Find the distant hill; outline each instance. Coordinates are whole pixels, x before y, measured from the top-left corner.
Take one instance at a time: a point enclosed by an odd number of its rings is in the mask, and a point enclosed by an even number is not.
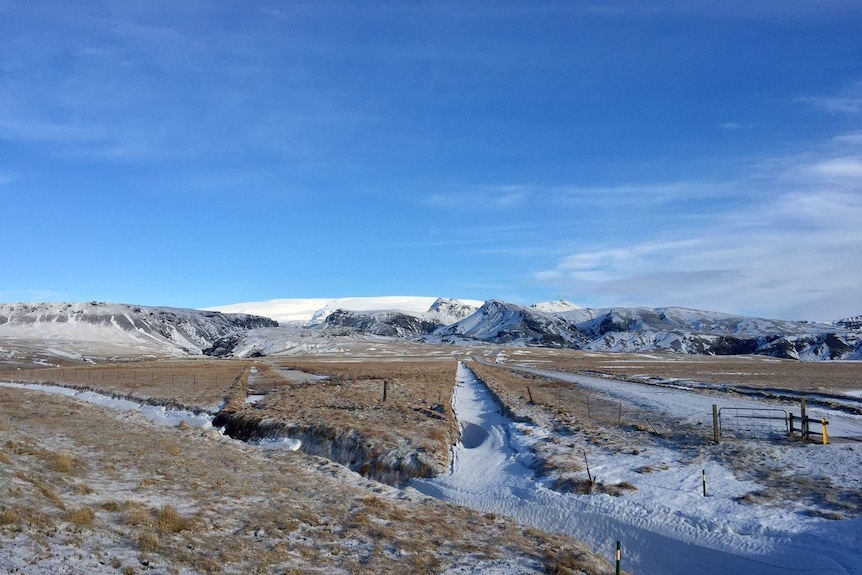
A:
[[[472,316],[444,328],[435,333],[444,341],[475,340],[497,343],[567,347],[600,351],[630,352],[660,350],[689,354],[725,355],[755,354],[803,360],[862,359],[862,332],[855,318],[829,324],[763,319],[682,308],[623,308],[601,309],[580,308],[556,312],[547,312],[498,301],[489,301]]]
[[[174,356],[199,355],[219,338],[257,328],[278,326],[277,322],[267,318],[244,314],[223,314],[218,312],[162,307],[153,307],[97,302],[80,303],[31,303],[0,304],[0,343],[14,341],[20,344],[31,342],[33,347],[44,350],[50,355],[73,358],[85,358],[89,355],[104,357],[116,356],[167,355]]]
[[[17,349],[39,350],[39,357],[89,358],[198,355],[239,356],[301,353],[325,349],[334,354],[339,347],[325,342],[354,337],[379,337],[396,338],[418,343],[477,344],[539,346],[611,352],[665,351],[683,354],[706,355],[756,354],[807,361],[862,359],[862,315],[828,323],[798,322],[749,317],[676,307],[587,309],[562,300],[527,307],[496,300],[484,302],[426,297],[383,297],[297,300],[282,300],[225,306],[216,310],[196,310],[90,302],[82,303],[0,304],[0,360],[14,361]],[[258,313],[224,313],[241,309]],[[276,319],[291,318],[280,326]],[[271,311],[275,318],[258,315]]]
[[[288,322],[306,326],[322,324],[329,315],[337,310],[344,310],[352,312],[397,312],[413,316],[430,315],[436,320],[447,325],[462,318],[463,312],[454,310],[471,309],[471,313],[485,302],[474,300],[457,300],[434,297],[394,296],[377,297],[320,298],[300,299],[276,299],[265,301],[241,303],[212,307],[206,309],[228,313],[245,313],[268,317],[282,323]]]

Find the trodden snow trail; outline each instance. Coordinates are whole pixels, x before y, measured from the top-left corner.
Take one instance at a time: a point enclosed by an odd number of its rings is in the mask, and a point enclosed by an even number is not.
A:
[[[536,477],[530,466],[529,437],[522,435],[513,422],[501,414],[501,408],[487,387],[463,364],[459,363],[452,405],[462,429],[462,439],[453,449],[452,473],[444,477],[414,480],[410,485],[426,494],[482,511],[509,516],[525,525],[572,536],[587,543],[598,553],[613,558],[616,540],[623,543],[623,569],[640,574],[703,574],[756,573],[765,575],[795,573],[844,574],[862,572],[857,553],[860,520],[848,520],[846,535],[836,535],[836,529],[802,531],[796,528],[793,514],[737,504],[732,497],[699,497],[698,486],[686,477],[674,477],[672,471],[664,475],[660,485],[646,486],[624,496],[564,494],[548,488],[547,481]],[[739,494],[751,489],[753,484],[737,481],[729,470],[714,462],[703,462],[708,474],[716,480],[736,486]],[[769,514],[790,516],[776,519]]]

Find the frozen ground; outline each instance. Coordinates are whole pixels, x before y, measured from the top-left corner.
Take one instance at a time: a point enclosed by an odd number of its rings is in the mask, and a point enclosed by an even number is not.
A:
[[[156,424],[144,411],[102,398],[44,387],[0,386],[0,573],[91,575],[95,573],[332,573],[336,574],[493,573],[503,575],[551,572],[565,549],[592,573],[608,573],[607,563],[593,556],[576,541],[525,529],[511,521],[448,505],[410,490],[401,490],[366,479],[335,463],[286,450],[255,447],[187,424],[171,426]]]
[[[693,457],[670,445],[652,444],[628,455],[592,447],[588,453],[592,475],[605,484],[630,484],[637,487],[621,496],[564,494],[550,489],[550,479],[533,477],[530,445],[551,434],[551,429],[511,421],[500,414],[500,407],[485,386],[462,363],[459,367],[454,406],[463,430],[462,442],[455,447],[452,473],[446,477],[412,482],[415,489],[459,504],[512,517],[525,524],[585,540],[597,553],[611,557],[617,540],[623,542],[623,569],[646,574],[809,573],[832,574],[862,573],[862,520],[857,516],[838,521],[808,513],[790,500],[763,505],[743,504],[739,499],[764,487],[742,477],[738,470],[710,457],[708,452]],[[862,481],[857,470],[862,468],[862,446],[850,444],[819,445],[761,442],[759,456],[787,469],[799,468],[803,477],[825,473],[843,482],[843,487],[858,490]],[[693,421],[710,417],[715,398],[679,389],[666,389],[614,382],[603,379],[545,372],[549,375],[606,391],[637,406]],[[862,434],[860,417],[830,412],[836,428],[853,435]],[[702,492],[702,471],[707,476],[707,497]]]
[[[212,428],[213,415],[155,405],[118,398],[91,391],[83,391],[61,386],[0,381],[0,387],[19,388],[72,397],[78,400],[97,405],[122,411],[135,411],[141,413],[149,420],[162,425],[171,426],[177,425],[183,422],[191,426],[205,429]]]
[[[611,559],[616,541],[623,543],[623,569],[636,574],[713,573],[789,573],[862,574],[862,524],[857,506],[849,505],[841,520],[831,519],[827,509],[812,513],[811,501],[800,502],[785,493],[751,502],[750,495],[769,489],[743,468],[761,466],[782,470],[787,478],[815,482],[813,489],[828,490],[832,484],[855,494],[862,493],[862,444],[838,443],[826,446],[782,441],[727,442],[713,449],[693,449],[658,438],[637,445],[637,449],[625,450],[581,442],[577,436],[564,436],[539,416],[530,423],[515,423],[500,414],[500,404],[464,364],[459,364],[453,404],[463,431],[460,444],[453,449],[452,474],[432,480],[413,481],[412,486],[423,493],[487,513],[511,517],[522,524],[575,537],[588,543],[598,554]],[[533,369],[534,374],[553,377],[583,388],[593,389],[644,411],[681,419],[693,426],[711,426],[711,404],[728,402],[727,398],[684,387],[661,387]],[[531,447],[543,441],[580,457],[585,449],[593,477],[605,485],[632,485],[622,495],[562,493],[551,488],[555,477],[535,477]],[[207,427],[208,418],[60,387],[35,386],[41,390],[64,394],[102,406],[145,415],[158,423],[177,423],[177,416],[188,417],[187,422]],[[818,410],[811,415],[828,417],[833,435],[862,436],[862,417],[843,412]],[[739,407],[767,405],[763,402],[734,396],[732,404]],[[516,573],[524,565],[505,567],[495,566],[496,573]],[[701,472],[706,471],[708,496],[702,494]],[[298,445],[278,445],[294,450]],[[19,384],[2,384],[8,387],[24,387]],[[276,445],[263,445],[265,452]]]

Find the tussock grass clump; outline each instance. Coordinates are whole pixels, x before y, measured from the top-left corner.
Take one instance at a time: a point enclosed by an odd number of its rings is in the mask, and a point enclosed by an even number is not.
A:
[[[177,510],[169,504],[164,504],[156,513],[156,526],[162,533],[177,533],[190,528],[191,522],[187,519],[181,516]]]
[[[807,511],[807,514],[814,517],[818,517],[834,521],[844,520],[846,516],[840,513],[833,511],[829,511],[817,509],[812,509]]]
[[[7,455],[3,452],[0,452],[0,464],[5,464],[7,465],[11,463],[11,461]]]
[[[554,482],[553,489],[565,493],[574,493],[584,495],[601,494],[605,494],[617,497],[624,495],[628,491],[632,491],[637,490],[635,486],[628,482],[622,482],[615,484],[607,484],[593,480],[568,477],[569,478],[559,478]]]
[[[116,501],[107,501],[101,504],[102,509],[111,513],[119,513],[123,508],[121,503]]]
[[[125,508],[124,519],[125,524],[136,527],[143,526],[147,527],[152,525],[153,519],[152,515],[148,509],[136,501],[127,501],[124,505]]]
[[[189,519],[184,517],[171,504],[165,504],[157,509],[149,508],[135,501],[126,501],[125,507],[124,521],[127,525],[155,530],[161,533],[172,534],[191,528],[193,522]]]
[[[63,515],[63,519],[79,528],[89,526],[95,519],[95,513],[91,507],[83,507],[82,508],[70,510]]]
[[[64,453],[48,453],[48,457],[50,468],[54,471],[60,473],[69,473],[75,470],[77,466],[75,459]]]
[[[94,489],[88,485],[84,483],[77,483],[74,487],[74,492],[79,495],[89,495],[95,493]]]
[[[637,473],[642,474],[647,474],[652,473],[657,471],[661,471],[669,469],[669,466],[666,464],[661,464],[659,465],[647,465],[639,467],[633,470]]]
[[[584,551],[579,551],[566,548],[556,550],[547,549],[546,554],[545,561],[548,572],[554,575],[577,575],[590,572],[593,562]]]
[[[137,535],[136,542],[139,548],[143,551],[154,552],[159,548],[159,539],[156,533],[150,530],[144,530]]]
[[[17,512],[13,509],[9,508],[3,508],[0,512],[0,525],[15,525],[19,523],[21,519]]]

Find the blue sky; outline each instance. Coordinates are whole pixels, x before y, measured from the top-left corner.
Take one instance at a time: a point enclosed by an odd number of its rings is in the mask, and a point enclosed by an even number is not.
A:
[[[276,298],[413,295],[505,300],[524,304],[561,298],[592,307],[674,305],[779,318],[828,320],[862,313],[862,5],[855,1],[781,3],[750,1],[576,2],[49,2],[0,0],[0,247],[0,301],[105,301],[197,307]]]

